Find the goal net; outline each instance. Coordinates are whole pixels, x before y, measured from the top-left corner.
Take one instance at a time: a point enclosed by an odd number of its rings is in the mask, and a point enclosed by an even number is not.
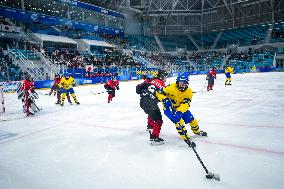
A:
[[[13,120],[18,119],[24,118],[26,116],[23,110],[23,105],[20,99],[18,99],[17,89],[20,87],[21,83],[22,82],[16,81],[12,81],[14,82],[0,82],[0,122],[3,121]]]

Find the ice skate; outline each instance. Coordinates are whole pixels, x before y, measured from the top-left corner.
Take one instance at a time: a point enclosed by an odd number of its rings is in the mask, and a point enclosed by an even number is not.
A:
[[[150,139],[150,144],[153,145],[160,145],[164,144],[164,140],[161,138],[153,138],[155,139]]]

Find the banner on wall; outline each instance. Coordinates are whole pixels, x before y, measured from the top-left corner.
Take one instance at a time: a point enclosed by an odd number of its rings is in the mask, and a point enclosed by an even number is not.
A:
[[[72,5],[72,6],[79,7],[85,9],[86,9],[97,12],[103,14],[116,17],[123,18],[124,18],[124,14],[111,10],[100,7],[90,4],[76,0],[55,0],[57,1]]]
[[[93,32],[104,33],[115,36],[124,36],[124,31],[120,29],[117,29],[100,26],[95,25],[82,22],[75,21],[63,18],[60,18],[43,14],[26,11],[21,10],[12,8],[2,7],[0,5],[0,16],[2,16],[16,20],[22,22],[31,22],[31,24],[35,22],[38,22],[45,25],[53,26],[57,25],[64,26],[69,26],[75,29],[84,30],[84,31]]]
[[[0,26],[0,30],[4,32],[14,32],[19,33],[20,32],[20,28],[18,27],[16,27],[8,25],[1,24]]]
[[[95,84],[102,83],[106,83],[109,79],[110,81],[111,77],[98,77],[94,78],[75,78],[76,84],[78,85]],[[53,80],[47,80],[43,81],[35,81],[35,87],[36,89],[47,88],[51,88],[54,82]],[[129,75],[125,75],[127,76],[118,76],[117,79],[121,81],[124,81],[131,80],[131,76]]]
[[[0,86],[5,94],[6,93],[14,92],[16,91],[18,87],[21,82],[19,81],[12,81],[10,82],[0,82]]]
[[[93,65],[86,65],[86,67],[85,68],[87,72],[93,72],[94,68],[93,69]]]

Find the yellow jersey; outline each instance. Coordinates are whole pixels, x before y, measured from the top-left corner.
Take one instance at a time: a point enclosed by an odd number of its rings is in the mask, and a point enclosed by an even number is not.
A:
[[[226,68],[225,73],[232,73],[233,74],[234,73],[234,69],[233,68],[229,66],[229,67]]]
[[[60,88],[62,87],[67,90],[73,87],[73,84],[75,84],[75,82],[74,78],[70,76],[69,79],[67,79],[64,77],[63,77],[58,85]]]
[[[157,97],[160,101],[166,98],[168,98],[171,100],[173,108],[174,109],[177,111],[181,111],[183,113],[187,111],[189,109],[191,100],[192,100],[193,95],[193,91],[189,88],[183,92],[179,91],[176,83],[173,83],[164,88],[158,93],[157,92]]]

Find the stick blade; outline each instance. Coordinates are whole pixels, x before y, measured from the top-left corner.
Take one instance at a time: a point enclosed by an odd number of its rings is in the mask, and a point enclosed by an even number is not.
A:
[[[206,176],[207,179],[214,179],[218,181],[220,181],[220,175],[218,174],[216,174],[209,172],[208,173]]]
[[[214,174],[214,177],[213,178],[218,181],[220,181],[220,175],[218,174]]]

